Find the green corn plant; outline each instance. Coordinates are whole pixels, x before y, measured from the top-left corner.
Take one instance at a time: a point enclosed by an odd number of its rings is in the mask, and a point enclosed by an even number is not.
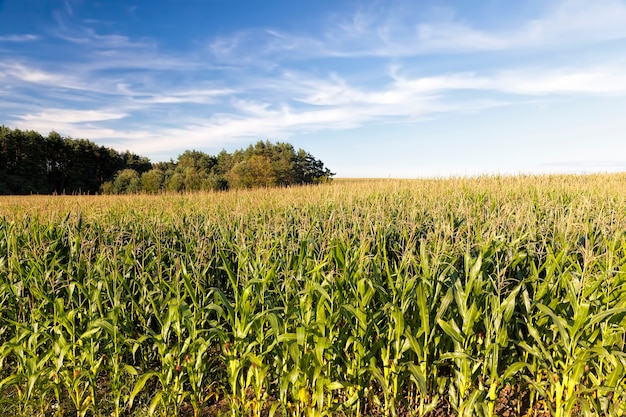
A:
[[[153,394],[149,409],[151,415],[159,408],[161,415],[178,415],[181,406],[189,394],[185,388],[187,365],[191,360],[188,350],[191,344],[190,340],[187,336],[186,328],[193,327],[190,323],[191,313],[188,305],[180,299],[161,299],[153,297],[152,301],[155,317],[159,324],[160,331],[148,333],[147,339],[153,344],[159,358],[159,368],[145,372],[139,377],[130,397],[131,402],[150,378],[156,377],[161,388]]]
[[[191,301],[189,317],[185,321],[185,329],[187,334],[181,355],[183,355],[184,374],[190,387],[189,396],[194,412],[194,417],[198,416],[208,397],[216,393],[210,391],[215,382],[210,380],[212,368],[219,362],[210,355],[216,355],[215,347],[218,343],[215,339],[207,313],[202,305],[206,305],[199,299],[198,287],[193,285],[190,276],[187,272],[186,267],[182,263],[181,268],[184,283],[185,293]]]
[[[117,316],[119,313],[119,308],[114,307],[107,318],[100,319],[91,324],[95,327],[99,328],[108,335],[108,340],[109,344],[103,350],[102,358],[103,362],[102,366],[108,374],[109,392],[112,399],[112,410],[111,415],[115,417],[122,416],[128,404],[130,392],[130,387],[134,379],[138,376],[138,372],[132,365],[124,363],[124,359],[122,353],[125,347],[129,345],[129,342],[120,331]]]
[[[307,322],[305,317],[300,326],[296,326],[295,333],[286,332],[279,335],[278,340],[282,352],[279,352],[282,367],[278,382],[281,395],[282,406],[290,415],[309,416],[329,416],[334,407],[338,407],[334,400],[334,392],[341,389],[345,386],[341,381],[335,380],[332,372],[333,346],[328,336],[323,334],[322,322],[314,319]],[[305,302],[306,307],[312,307]]]
[[[385,286],[389,290],[389,295],[381,298],[386,301],[382,309],[382,315],[387,318],[387,322],[383,324],[383,339],[380,349],[380,365],[382,369],[370,368],[374,375],[380,383],[385,401],[384,410],[385,415],[397,416],[397,405],[401,398],[401,391],[406,384],[411,374],[408,369],[408,362],[406,356],[411,347],[410,338],[406,335],[411,333],[410,327],[407,328],[405,317],[414,315],[414,294],[417,278],[409,274],[407,263],[411,262],[410,258],[403,257],[397,266],[391,266],[383,242],[381,249],[387,282]]]
[[[325,415],[340,406],[335,393],[343,388],[344,384],[337,379],[341,373],[337,368],[338,353],[335,341],[340,335],[334,324],[341,321],[341,311],[335,305],[336,297],[332,297],[334,277],[326,276],[322,271],[327,262],[316,263],[308,256],[313,254],[309,245],[304,242],[299,247],[298,256],[290,266],[296,275],[285,280],[282,284],[283,288],[292,288],[291,298],[283,290],[277,293],[274,302],[279,302],[281,307],[268,315],[271,330],[274,334],[271,353],[273,357],[273,368],[277,370],[276,374],[279,403],[272,407],[271,412],[278,406],[282,408],[283,413],[299,415]],[[282,319],[277,316],[280,310]]]
[[[367,398],[366,392],[370,385],[369,363],[372,343],[377,336],[374,314],[378,311],[373,302],[376,291],[375,284],[364,275],[367,270],[366,260],[368,246],[362,245],[351,257],[348,251],[348,245],[339,240],[333,243],[332,259],[338,271],[337,276],[333,277],[333,284],[335,288],[332,299],[328,295],[326,303],[339,306],[339,311],[335,308],[329,309],[328,315],[340,313],[339,317],[330,320],[328,324],[337,323],[341,330],[336,336],[338,346],[342,347],[341,360],[345,365],[342,379],[346,385],[345,389],[346,401],[343,407],[349,410],[354,410],[355,415],[361,415],[366,405],[362,402]],[[329,331],[337,331],[330,326]]]
[[[50,389],[48,382],[49,369],[47,365],[53,354],[46,348],[49,342],[48,335],[41,332],[39,324],[34,323],[32,330],[22,325],[18,325],[16,336],[10,341],[0,346],[0,357],[6,360],[14,361],[15,367],[10,375],[0,381],[0,392],[5,391],[8,387],[12,387],[16,393],[17,405],[17,415],[22,416],[33,415],[38,412],[43,414],[43,406]],[[34,397],[39,397],[39,406],[33,403]]]
[[[616,348],[614,341],[601,339],[606,334],[623,333],[618,320],[626,313],[623,301],[608,306],[591,303],[587,295],[582,291],[584,284],[582,270],[572,271],[568,268],[577,263],[563,249],[557,256],[550,256],[545,264],[546,277],[535,289],[535,298],[531,304],[529,295],[525,293],[527,313],[527,328],[533,344],[523,342],[519,344],[536,360],[535,379],[530,381],[537,390],[549,400],[554,414],[558,417],[570,414],[573,408],[581,403],[579,396],[585,374],[599,361],[613,362],[614,372],[607,381],[600,381],[600,387],[607,385],[609,389],[614,389],[618,386],[623,369],[621,361],[615,361],[612,350]],[[562,298],[553,298],[556,290]],[[548,304],[542,304],[543,300],[549,300]]]
[[[337,379],[341,376],[333,371],[332,362],[336,357],[336,332],[328,331],[328,327],[337,321],[338,313],[333,307],[333,303],[326,285],[316,282],[316,272],[311,272],[308,276],[305,286],[300,295],[300,315],[296,332],[296,341],[290,347],[290,357],[293,362],[293,369],[298,371],[297,383],[292,386],[292,398],[296,396],[295,388],[299,387],[297,394],[300,408],[307,407],[307,415],[314,416],[326,415],[332,409],[334,402],[334,391],[343,388],[343,384]],[[289,374],[287,379],[291,380],[294,374]]]
[[[222,251],[221,256],[224,270],[227,274],[234,300],[229,300],[225,293],[218,288],[212,288],[215,298],[214,303],[208,307],[215,310],[223,321],[223,326],[213,329],[213,331],[221,341],[230,391],[232,416],[243,415],[249,412],[248,391],[248,386],[252,385],[255,398],[251,411],[256,415],[260,415],[266,393],[267,375],[267,364],[263,362],[263,357],[269,347],[265,346],[266,342],[266,335],[270,335],[265,327],[264,320],[265,311],[256,311],[259,304],[259,297],[256,292],[263,284],[263,280],[257,279],[251,279],[241,283],[227,255]]]
[[[447,286],[444,279],[450,274],[451,266],[443,264],[439,257],[444,250],[436,248],[434,253],[428,253],[427,241],[422,239],[419,244],[419,263],[416,272],[419,279],[416,283],[414,292],[416,313],[408,331],[406,332],[412,351],[415,356],[415,363],[408,363],[410,375],[418,389],[417,396],[417,403],[413,407],[420,416],[435,409],[441,395],[444,395],[447,389],[445,379],[439,376],[437,366],[435,362],[441,354],[440,349],[444,348],[441,334],[438,323],[443,317],[453,300],[453,293]]]
[[[517,249],[514,255],[506,255],[512,259],[497,259],[498,253],[504,243],[500,240],[494,240],[483,250],[483,258],[490,260],[493,265],[501,269],[492,272],[483,284],[484,292],[482,304],[484,311],[478,333],[474,341],[474,351],[479,359],[479,365],[478,389],[484,393],[481,395],[482,413],[489,416],[495,415],[495,403],[497,399],[499,389],[509,382],[520,371],[526,368],[526,361],[515,361],[515,353],[510,338],[515,336],[516,330],[516,310],[519,304],[518,296],[525,283],[522,279],[516,282],[517,278],[506,278],[506,275],[514,271],[519,264],[525,262],[526,256],[523,250]],[[514,358],[510,360],[505,359],[504,355]]]
[[[362,402],[366,397],[366,392],[370,384],[369,377],[369,361],[371,354],[371,341],[377,337],[377,329],[374,325],[373,309],[371,303],[376,290],[366,278],[361,278],[355,284],[355,294],[351,291],[346,294],[345,302],[341,306],[342,318],[339,322],[343,330],[339,345],[343,347],[345,364],[346,400],[346,407],[354,409],[357,416],[361,414],[364,406]],[[354,300],[356,303],[351,303],[347,300]],[[354,294],[356,298],[351,298]]]
[[[104,280],[103,298],[102,303],[109,306],[109,310],[105,317],[92,322],[92,326],[99,328],[107,335],[102,351],[104,359],[103,367],[108,374],[109,394],[112,399],[112,416],[117,417],[121,416],[125,410],[130,392],[131,381],[138,376],[137,370],[130,364],[124,363],[124,353],[131,345],[122,328],[125,311],[125,306],[123,302],[123,292],[124,286],[118,285],[119,275],[111,273],[112,279]],[[106,276],[105,272],[100,269],[100,274]]]
[[[65,389],[76,411],[77,416],[85,416],[92,406],[93,399],[90,395],[88,370],[81,360],[82,347],[80,318],[83,314],[82,309],[72,308],[66,309],[64,301],[60,298],[55,300],[54,312],[53,341],[52,350],[54,354],[54,361],[52,372],[52,376],[57,403],[61,404],[61,390]]]
[[[439,326],[452,341],[453,351],[440,355],[441,360],[450,360],[454,365],[454,377],[450,386],[450,397],[451,403],[458,413],[463,416],[472,414],[480,393],[474,382],[477,378],[476,374],[480,365],[477,358],[473,356],[471,346],[477,338],[476,332],[480,317],[485,312],[482,308],[480,297],[474,298],[474,291],[481,292],[481,276],[482,254],[475,260],[471,259],[470,253],[465,255],[465,283],[459,275],[454,274],[451,289],[455,304],[454,312],[459,321],[453,317],[448,316],[447,320],[442,318],[438,320]]]

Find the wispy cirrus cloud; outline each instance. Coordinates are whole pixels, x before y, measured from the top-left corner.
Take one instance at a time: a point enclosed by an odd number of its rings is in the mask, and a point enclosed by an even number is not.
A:
[[[357,11],[349,18],[344,17],[328,23],[321,34],[293,33],[264,28],[249,29],[213,40],[209,45],[209,49],[218,60],[239,62],[243,59],[250,63],[261,57],[278,57],[286,60],[320,58],[380,57],[395,58],[434,54],[460,53],[486,51],[497,51],[520,48],[545,48],[576,43],[594,42],[626,38],[626,4],[621,0],[599,0],[592,2],[581,0],[559,0],[547,3],[544,13],[521,23],[514,23],[504,28],[490,29],[476,26],[458,17],[454,10],[441,11],[433,17],[419,15],[419,7],[371,7]]]
[[[425,93],[436,91],[464,90],[493,91],[522,95],[578,94],[601,95],[626,95],[626,69],[616,68],[591,68],[547,69],[532,68],[513,70],[504,70],[491,74],[461,73],[419,78],[411,78],[404,76],[395,75],[395,91]]]
[[[78,110],[56,109],[47,109],[49,110],[34,114],[27,114],[18,116],[18,119],[28,122],[29,121],[64,123],[76,123],[91,122],[109,120],[120,119],[127,116],[127,113],[110,110]]]
[[[547,72],[538,70],[496,72],[491,74],[454,73],[437,76],[414,77],[402,73],[402,68],[395,67],[389,71],[387,83],[381,86],[356,86],[335,73],[325,77],[303,72],[288,71],[277,77],[253,77],[235,89],[226,88],[152,91],[133,90],[121,85],[113,92],[116,110],[44,110],[13,116],[12,123],[37,129],[52,126],[71,135],[81,135],[95,139],[109,139],[123,143],[126,147],[150,154],[156,152],[164,153],[169,149],[194,148],[199,145],[220,146],[238,140],[253,140],[262,137],[289,137],[296,133],[349,129],[375,122],[409,122],[416,119],[454,112],[477,111],[489,108],[512,105],[536,96],[581,94],[600,95],[626,95],[626,74],[620,70],[576,69]],[[136,123],[131,135],[128,130],[103,126],[125,117],[145,117],[158,108],[166,108],[170,104],[190,104],[189,112],[177,114],[175,119]],[[504,94],[499,99],[480,96],[458,97],[457,92],[467,90]],[[267,100],[250,98],[252,91],[259,97],[266,96]],[[41,82],[40,77],[34,77],[34,82]]]
[[[15,34],[16,35],[12,35],[0,36],[0,42],[29,42],[38,40],[40,37],[36,35],[30,34],[23,34],[19,35]]]
[[[87,84],[81,78],[73,75],[64,74],[56,71],[51,71],[39,68],[32,64],[27,62],[10,61],[0,62],[0,78],[13,84],[19,84],[23,83],[60,88],[81,89]]]

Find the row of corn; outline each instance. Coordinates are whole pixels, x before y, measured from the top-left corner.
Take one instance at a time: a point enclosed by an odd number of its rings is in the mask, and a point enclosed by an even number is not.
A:
[[[0,415],[35,416],[53,415],[108,416],[162,415],[305,416],[427,415],[444,410],[462,416],[525,415],[575,415],[616,416],[626,414],[626,191],[617,177],[611,176],[337,183],[316,187],[213,194],[118,197],[36,197],[5,199],[0,206]]]

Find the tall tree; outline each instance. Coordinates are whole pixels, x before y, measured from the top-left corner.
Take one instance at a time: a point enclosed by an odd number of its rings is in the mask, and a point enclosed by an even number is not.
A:
[[[121,154],[113,150],[83,139],[64,138],[53,130],[46,138],[36,132],[30,131],[13,130],[1,125],[0,130],[0,194],[59,193],[98,193],[102,184],[112,180],[118,171],[129,168],[141,173],[152,168],[148,159],[128,152]]]

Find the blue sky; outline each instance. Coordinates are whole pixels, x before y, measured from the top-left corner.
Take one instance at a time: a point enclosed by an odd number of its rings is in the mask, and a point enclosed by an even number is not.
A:
[[[0,125],[93,140],[99,144],[148,156],[153,162],[174,159],[187,148],[216,154],[223,149],[231,151],[259,140],[287,141],[312,153],[341,177],[405,177],[562,172],[626,171],[626,0],[391,0],[385,1],[201,0],[0,0]]]

